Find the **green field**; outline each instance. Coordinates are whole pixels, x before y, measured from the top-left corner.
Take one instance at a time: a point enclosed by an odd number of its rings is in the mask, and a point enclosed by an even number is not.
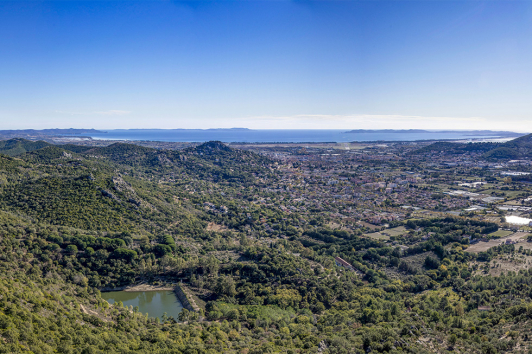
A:
[[[363,235],[374,239],[384,240],[388,240],[389,238],[389,236],[385,235],[380,232],[376,232]]]
[[[407,232],[406,228],[404,226],[401,226],[389,229],[388,229],[381,231],[381,234],[389,236],[398,236],[402,235]]]
[[[522,191],[520,190],[507,190],[491,189],[488,189],[480,191],[481,194],[485,194],[488,196],[497,196],[499,195],[494,195],[490,194],[493,192],[501,193],[502,191],[506,197],[513,198],[517,197],[518,195],[522,193]]]
[[[487,235],[491,237],[500,238],[505,237],[510,235],[514,232],[513,231],[503,230],[499,230],[490,234]]]

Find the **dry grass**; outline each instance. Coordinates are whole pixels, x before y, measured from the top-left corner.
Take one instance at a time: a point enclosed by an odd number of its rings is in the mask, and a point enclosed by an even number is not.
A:
[[[392,229],[383,230],[381,233],[388,236],[400,236],[406,233],[407,231],[405,227],[403,226],[398,226],[400,227],[390,228]]]
[[[503,230],[499,230],[497,231],[492,233],[487,236],[496,237],[502,238],[500,237],[506,237],[512,234],[513,232],[514,231]]]
[[[480,267],[475,273],[477,275],[484,275],[499,276],[502,274],[508,273],[509,271],[516,272],[523,269],[528,269],[532,267],[532,256],[529,256],[521,254],[515,254],[513,255],[503,255],[498,257],[490,262],[488,267],[486,271],[485,263],[479,263]]]
[[[213,222],[211,222],[207,225],[206,230],[206,231],[223,232],[229,230],[223,225],[217,224]]]
[[[371,224],[364,221],[358,221],[360,222],[356,222],[360,225],[368,228],[372,230],[379,229],[382,227],[380,226]]]
[[[383,232],[373,232],[375,233],[371,233],[363,235],[364,236],[369,237],[373,239],[384,240],[388,240],[389,238],[389,236],[383,234]]]
[[[482,252],[486,251],[491,248],[503,244],[507,239],[511,239],[513,241],[519,241],[516,245],[517,247],[521,246],[528,249],[528,248],[532,249],[532,244],[529,244],[522,239],[530,234],[529,233],[521,232],[517,232],[512,235],[499,239],[491,240],[487,242],[480,242],[469,246],[466,250],[467,252],[476,253]],[[531,247],[525,247],[526,243]]]

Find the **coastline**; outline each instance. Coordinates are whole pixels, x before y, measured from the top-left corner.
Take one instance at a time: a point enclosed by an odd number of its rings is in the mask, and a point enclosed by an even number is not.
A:
[[[106,131],[102,133],[86,133],[82,136],[65,134],[57,135],[52,139],[66,141],[70,138],[78,141],[82,138],[94,141],[116,141],[134,143],[139,142],[178,143],[200,143],[208,141],[217,140],[227,143],[248,144],[287,144],[338,143],[415,142],[442,141],[487,141],[516,138],[526,134],[522,133],[499,131],[448,131],[384,130],[372,130],[348,131],[336,129],[249,130],[226,130],[162,129],[139,129],[135,130],[120,129]]]

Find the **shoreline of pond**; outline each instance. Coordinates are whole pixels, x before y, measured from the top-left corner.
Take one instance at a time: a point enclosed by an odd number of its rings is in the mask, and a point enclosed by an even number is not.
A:
[[[132,292],[155,291],[174,291],[177,285],[178,284],[173,284],[170,286],[151,285],[147,284],[137,284],[135,285],[130,285],[121,287],[117,287],[109,288],[107,287],[99,289],[100,292],[108,292],[119,291]]]
[[[175,292],[171,290],[162,290],[160,289],[156,291],[125,291],[121,290],[117,291],[103,292],[101,297],[107,302],[112,305],[118,302],[123,306],[131,309],[136,308],[138,312],[145,314],[151,318],[161,318],[166,314],[178,321],[179,315],[184,307],[182,303]]]
[[[176,296],[182,307],[190,311],[199,313],[200,309],[196,302],[193,298],[188,292],[186,288],[183,284],[177,283],[169,285],[156,285],[144,284],[140,283],[142,284],[130,285],[122,287],[108,288],[103,288],[99,291],[103,293],[116,292],[124,291],[122,292],[147,292],[168,291],[172,291]]]

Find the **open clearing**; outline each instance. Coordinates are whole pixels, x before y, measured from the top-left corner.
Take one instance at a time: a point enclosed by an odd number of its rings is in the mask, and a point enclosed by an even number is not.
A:
[[[514,233],[512,232],[514,231],[503,230],[499,230],[497,231],[492,233],[487,236],[496,237],[506,237]]]
[[[388,240],[389,238],[389,236],[382,234],[384,233],[378,232],[376,232],[363,235],[371,238],[381,240]]]
[[[206,230],[208,231],[212,231],[221,232],[226,231],[228,230],[226,226],[214,223],[215,222],[211,222],[207,225]]]
[[[480,268],[474,273],[477,275],[484,275],[499,276],[502,274],[508,273],[509,271],[516,272],[523,269],[528,269],[532,267],[532,256],[525,255],[521,254],[515,255],[503,255],[498,257],[494,259],[490,262],[488,267],[485,267],[485,264],[479,262]]]
[[[396,237],[405,234],[407,231],[405,227],[404,226],[401,226],[389,229],[388,229],[378,232],[369,233],[364,235],[364,236],[380,240],[389,240],[391,236],[392,237]]]
[[[509,190],[491,189],[486,189],[488,190],[484,190],[480,193],[487,195],[488,196],[500,196],[503,192],[505,196],[510,198],[514,198],[521,194],[522,192],[523,191],[515,190]]]
[[[522,246],[525,248],[532,248],[532,244],[530,244],[523,239],[525,237],[529,235],[529,233],[523,232],[516,232],[514,234],[504,238],[499,239],[491,240],[487,242],[479,242],[475,244],[469,246],[465,251],[473,253],[477,253],[486,251],[491,248],[499,245],[503,243],[508,239],[519,242],[516,246]]]
[[[380,227],[381,226],[371,224],[364,221],[359,221],[356,223],[362,226],[366,227],[372,230],[379,229]]]
[[[404,226],[401,226],[389,229],[388,229],[381,231],[381,234],[389,236],[398,236],[402,235],[407,232],[406,228]]]

